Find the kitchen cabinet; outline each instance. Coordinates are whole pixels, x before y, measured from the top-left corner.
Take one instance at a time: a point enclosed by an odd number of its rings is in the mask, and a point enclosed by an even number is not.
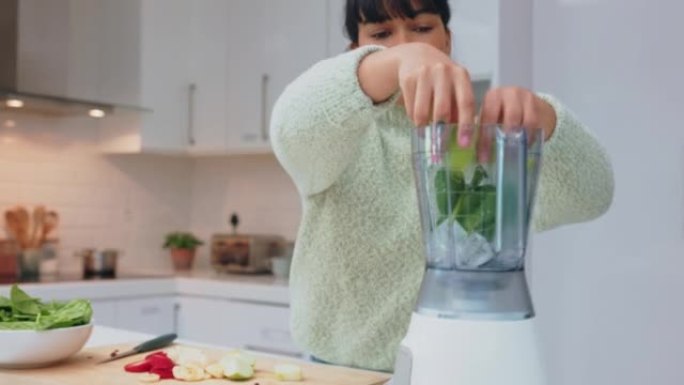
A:
[[[227,25],[228,48],[226,84],[227,102],[228,147],[232,152],[245,153],[271,152],[268,135],[271,111],[275,102],[286,86],[307,68],[325,57],[327,41],[326,26],[327,6],[325,1],[315,0],[239,0],[231,2]]]
[[[246,349],[266,353],[303,357],[303,353],[294,343],[290,334],[289,321],[290,312],[288,307],[281,305],[203,297],[189,296],[181,296],[178,300],[178,333],[181,338],[216,345]]]
[[[95,322],[96,324],[144,333],[155,334],[164,334],[176,331],[176,302],[174,296],[160,296],[158,297],[135,298],[101,299],[91,300]]]
[[[116,311],[116,327],[123,329],[152,334],[162,334],[176,332],[176,301],[174,296],[167,296],[165,297],[158,297],[127,299],[118,300]]]
[[[93,317],[95,324],[100,325],[111,327],[117,327],[117,301],[113,300],[90,300],[93,313]]]
[[[153,111],[149,116],[115,118],[101,123],[102,148],[107,152],[123,153],[140,151],[200,155],[271,152],[268,132],[272,107],[285,86],[308,67],[326,56],[326,3],[319,0],[237,0],[233,1],[213,0],[194,1],[176,0],[137,0],[139,8],[139,47],[132,38],[127,43],[131,57],[138,56],[140,61],[139,77],[141,104]],[[301,17],[301,9],[306,9],[307,17]]]

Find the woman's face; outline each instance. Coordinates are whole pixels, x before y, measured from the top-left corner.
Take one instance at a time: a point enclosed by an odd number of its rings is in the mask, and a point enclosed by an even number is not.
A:
[[[439,15],[432,13],[423,12],[418,14],[415,18],[393,18],[381,23],[359,23],[359,34],[358,45],[351,47],[362,46],[372,44],[390,47],[403,43],[420,42],[429,44],[441,50],[447,54],[451,54],[451,38],[450,33],[445,27]]]

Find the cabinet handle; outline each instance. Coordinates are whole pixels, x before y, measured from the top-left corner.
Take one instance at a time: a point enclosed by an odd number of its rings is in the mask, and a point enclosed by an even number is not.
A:
[[[196,84],[191,83],[188,88],[188,123],[187,136],[188,134],[187,140],[190,145],[195,145],[196,142],[194,134],[194,126],[195,104]]]
[[[269,141],[268,132],[268,90],[269,74],[262,74],[261,83],[261,135],[263,141]]]
[[[179,314],[181,305],[179,303],[175,303],[174,305],[173,320],[173,331],[174,333],[178,333],[179,329]]]
[[[159,307],[153,306],[145,306],[147,307],[142,307],[140,310],[141,315],[152,315],[160,313],[160,311]]]

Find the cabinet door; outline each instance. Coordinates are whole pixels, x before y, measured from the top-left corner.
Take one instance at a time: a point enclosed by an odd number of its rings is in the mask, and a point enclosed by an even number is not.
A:
[[[175,332],[176,326],[176,302],[174,297],[154,297],[139,299],[122,299],[117,301],[116,315],[117,319],[116,326],[123,329],[152,334],[163,334]]]
[[[192,81],[195,85],[194,97],[192,101],[191,132],[192,139],[188,151],[205,152],[221,151],[225,150],[227,138],[226,109],[226,86],[228,41],[227,34],[229,15],[233,2],[222,0],[192,1],[193,11],[190,21],[193,31],[191,48],[192,52],[191,73]]]
[[[193,94],[191,87],[192,81],[190,74],[192,31],[190,16],[192,12],[192,1],[182,0],[146,0],[141,3],[141,61],[142,105],[153,110],[146,119],[142,134],[142,148],[152,150],[182,150],[186,148],[191,138],[189,115]]]
[[[231,325],[227,322],[229,309],[228,306],[229,302],[225,300],[206,298],[181,296],[178,300],[178,314],[177,323],[179,336],[184,339],[224,347],[241,347],[244,343],[240,336],[230,331]]]
[[[98,325],[112,327],[117,327],[117,301],[113,300],[91,300],[91,305],[93,312],[93,319],[95,324]]]
[[[290,308],[262,304],[234,302],[229,304],[230,309],[228,322],[240,336],[243,348],[251,351],[304,358],[304,354],[295,344],[290,333]]]
[[[228,30],[229,50],[227,60],[228,72],[226,82],[228,109],[227,119],[229,128],[228,146],[236,152],[271,152],[268,134],[271,110],[275,102],[287,84],[308,67],[325,56],[327,40],[326,28],[326,2],[318,0],[240,0],[232,2],[230,8]],[[302,15],[302,10],[306,10],[306,17]]]

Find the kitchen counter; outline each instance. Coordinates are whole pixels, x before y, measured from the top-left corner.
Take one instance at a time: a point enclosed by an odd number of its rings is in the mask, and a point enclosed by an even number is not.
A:
[[[126,357],[108,364],[99,365],[95,363],[108,357],[113,350],[123,351],[155,336],[152,335],[132,332],[125,330],[95,326],[92,335],[83,350],[68,360],[46,368],[15,370],[0,370],[0,384],[42,385],[131,384],[138,384],[138,375],[134,373],[127,373],[122,369],[124,365],[139,360],[140,356]],[[275,365],[281,363],[292,363],[300,366],[304,374],[302,385],[385,385],[390,378],[388,374],[329,365],[318,364],[286,357],[258,352],[252,352],[256,358],[255,378],[241,383],[250,385],[283,383],[276,380],[272,372]],[[181,345],[200,347],[210,359],[218,359],[233,347],[229,346],[217,347],[179,339],[174,342]],[[208,379],[198,383],[210,385],[224,384],[231,382],[224,379]],[[163,383],[182,385],[183,382],[176,380],[164,380]]]
[[[62,300],[86,296],[90,299],[131,298],[184,295],[189,296],[197,295],[222,299],[289,305],[288,281],[269,275],[250,275],[220,274],[213,271],[193,271],[185,273],[153,272],[121,272],[118,279],[87,279],[89,280],[47,278],[39,282],[20,283],[21,287],[35,297]],[[8,295],[11,284],[0,285],[0,295]]]
[[[136,345],[144,341],[157,337],[156,335],[109,327],[98,325],[94,325],[91,336],[83,348],[89,348],[112,345],[125,344],[131,344]],[[232,347],[226,346],[222,347],[185,339],[179,338],[174,341],[180,344],[196,346],[196,347],[219,348],[227,349]]]

